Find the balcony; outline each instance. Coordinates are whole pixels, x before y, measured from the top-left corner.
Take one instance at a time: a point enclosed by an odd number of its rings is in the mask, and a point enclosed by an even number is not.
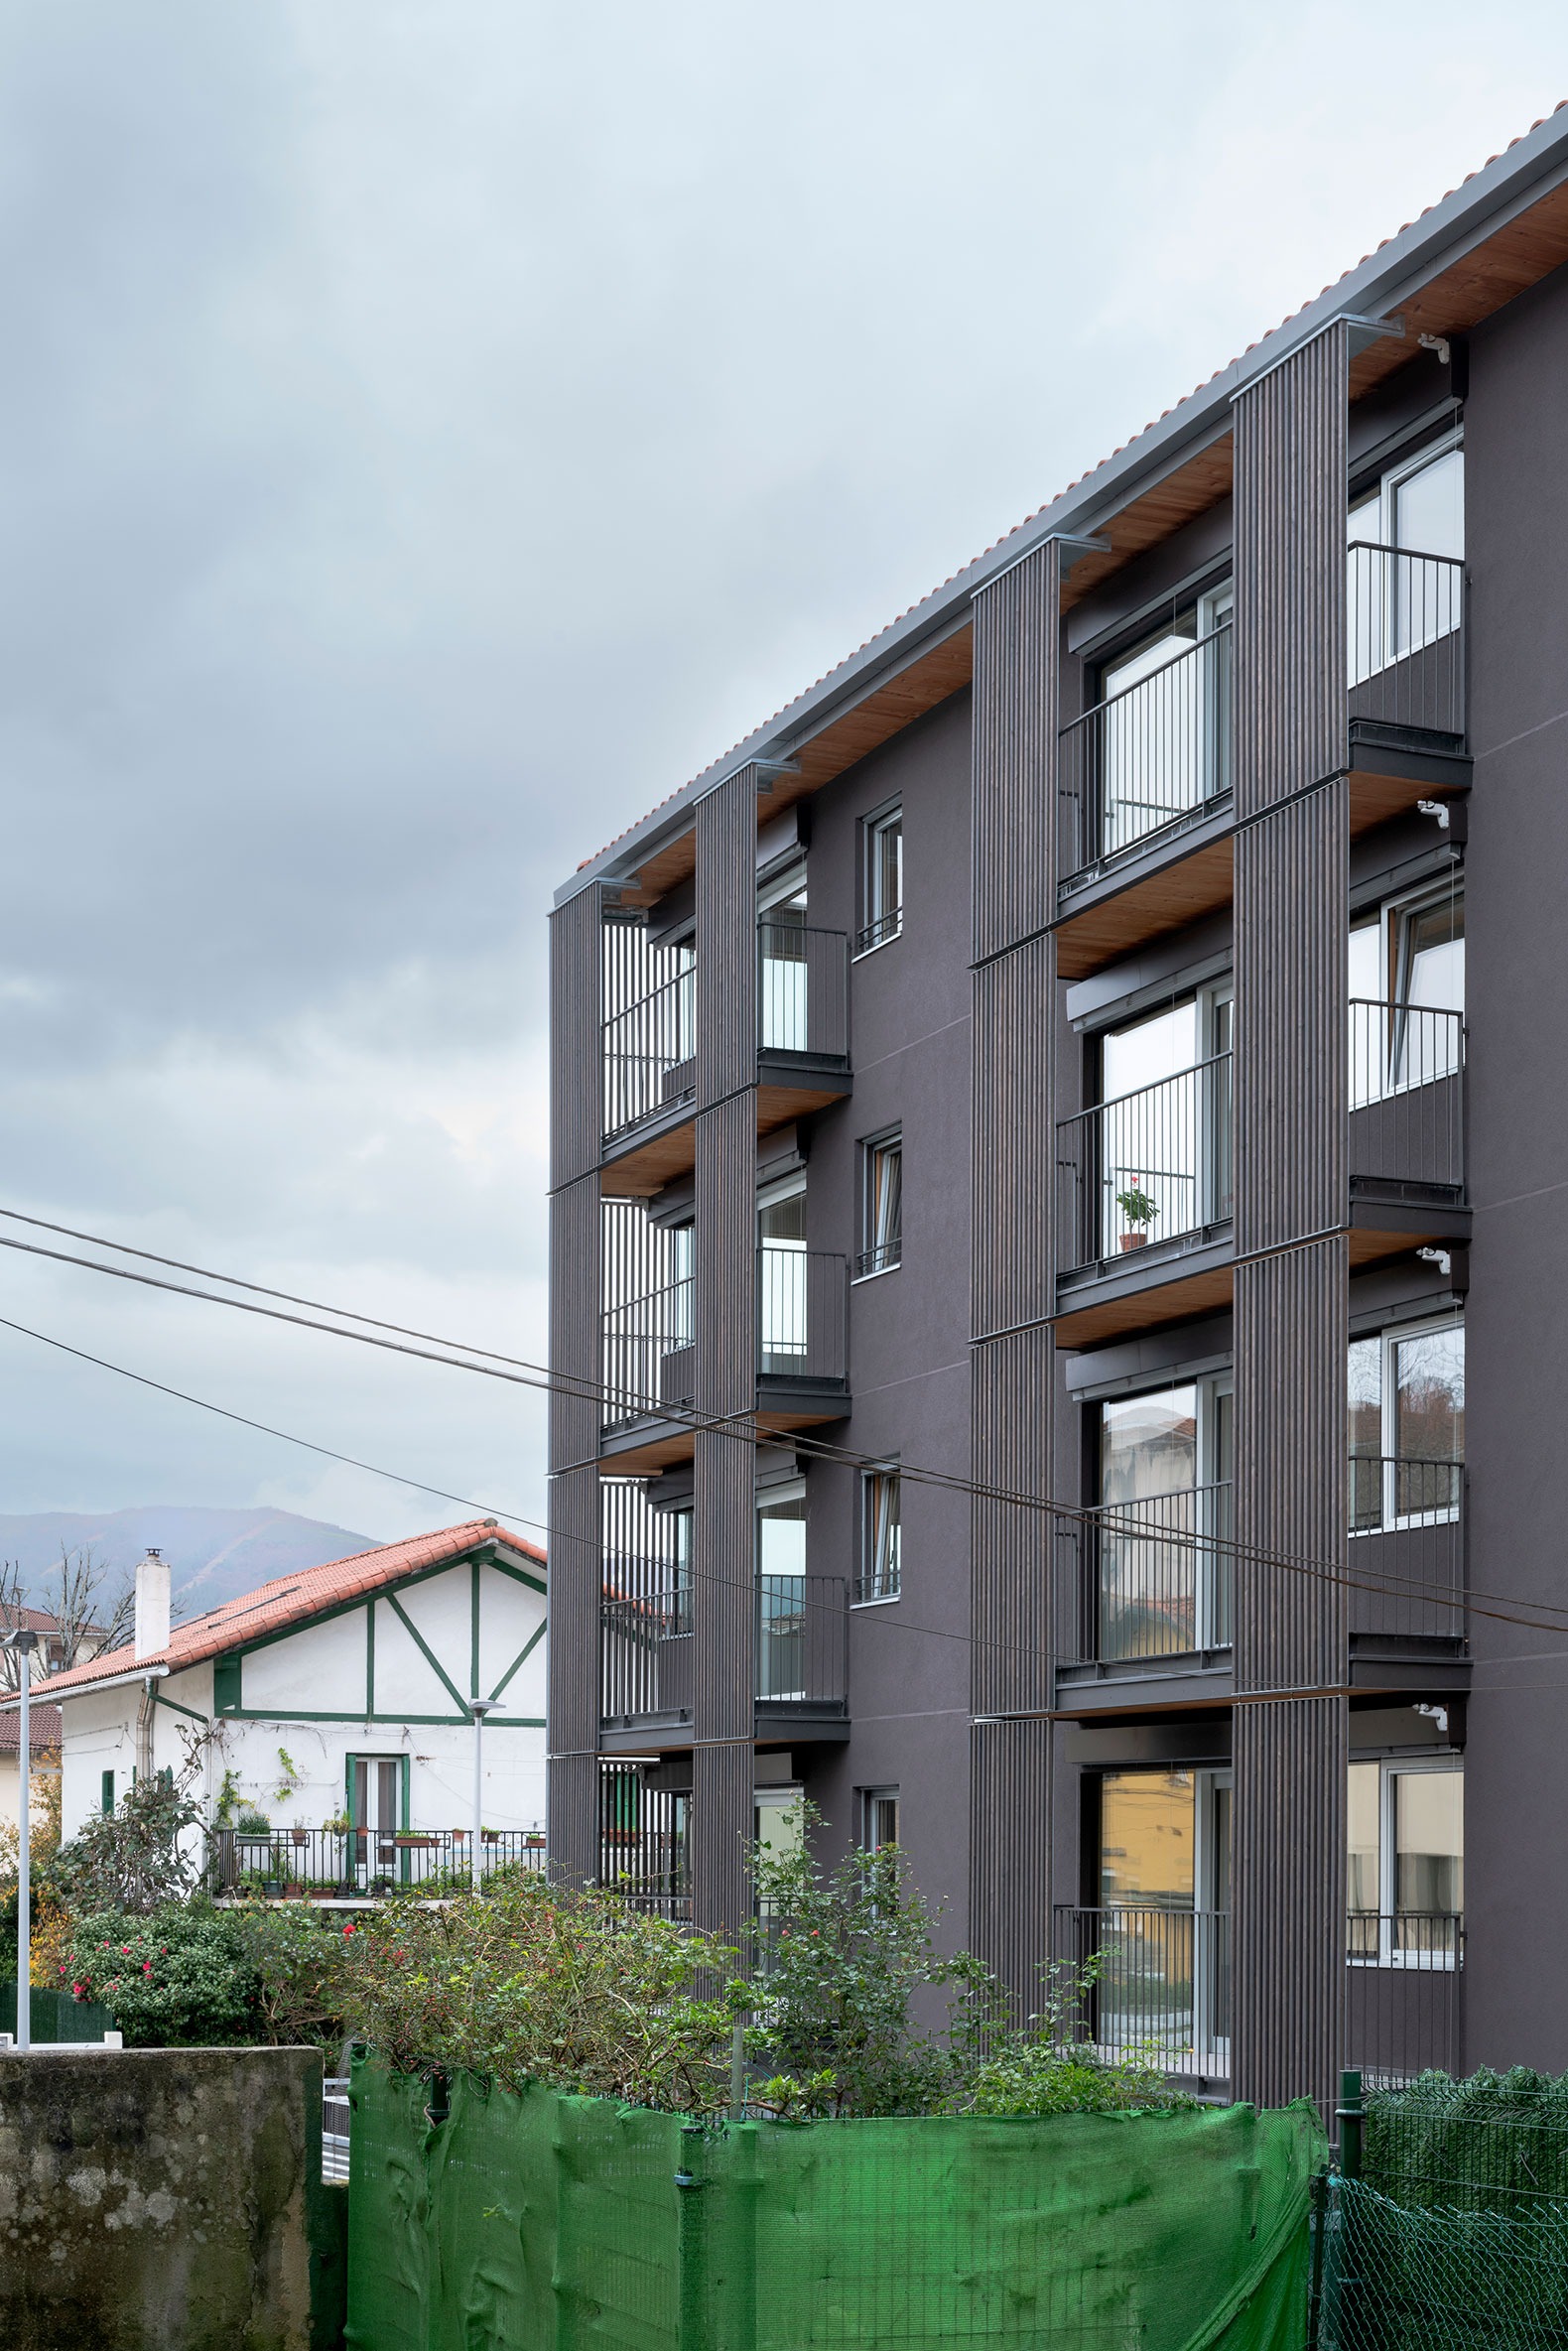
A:
[[[636,1589],[637,1564],[618,1562],[613,1570],[622,1589],[606,1590],[600,1615],[601,1730],[609,1739],[630,1734],[630,1744],[690,1745],[694,1715],[696,1634],[692,1575],[671,1579],[667,1569],[644,1589]],[[756,1736],[804,1739],[847,1736],[849,1590],[845,1579],[771,1574],[754,1577],[753,1688]]]
[[[1233,1057],[1229,1050],[1154,1084],[1059,1122],[1057,1130],[1057,1268],[1060,1287],[1058,1338],[1073,1346],[1229,1303],[1231,1219],[1233,1212]],[[1077,1294],[1093,1286],[1094,1304],[1078,1305]],[[1148,1296],[1153,1285],[1162,1284],[1157,1305]]]
[[[251,1832],[239,1829],[210,1829],[202,1884],[217,1898],[360,1902],[416,1887],[438,1892],[470,1882],[473,1866],[470,1830],[393,1830],[350,1828],[343,1830],[289,1829]],[[478,1852],[481,1878],[503,1867],[546,1868],[545,1831],[541,1828],[527,1831],[482,1831]]]
[[[1166,1905],[1111,1904],[1101,1907],[1058,1906],[1054,1913],[1053,1954],[1058,1963],[1081,1971],[1098,1962],[1095,1980],[1085,1991],[1074,2022],[1078,2037],[1090,2041],[1107,2057],[1140,2056],[1170,2076],[1203,2082],[1223,2082],[1229,2077],[1231,2017],[1231,1921],[1229,1911]]]
[[[1231,627],[1228,621],[1156,672],[1093,709],[1059,732],[1058,969],[1065,979],[1081,978],[1231,901],[1234,670]],[[1462,561],[1360,543],[1346,552],[1349,824],[1354,837],[1430,799],[1446,799],[1469,788],[1466,683],[1468,586]]]
[[[1085,1512],[1056,1557],[1058,1705],[1076,1712],[1149,1701],[1148,1690],[1127,1688],[1157,1678],[1171,1686],[1160,1694],[1162,1703],[1190,1703],[1229,1698],[1234,1575],[1234,1489],[1228,1480],[1101,1506]]]
[[[616,1196],[649,1196],[694,1168],[697,1084],[697,970],[691,962],[604,1021],[602,1031],[602,1189]],[[756,1047],[757,1128],[759,1135],[843,1097],[849,1090],[848,1029],[849,941],[845,934],[765,919],[757,924],[757,1030]]]
[[[842,1418],[849,1403],[849,1260],[841,1254],[808,1250],[790,1241],[768,1241],[756,1250],[755,1419],[758,1426],[784,1432]],[[601,1318],[601,1355],[604,1400],[601,1412],[601,1457],[605,1471],[641,1477],[692,1458],[695,1435],[695,1290],[687,1277],[605,1311]]]
[[[1349,1148],[1353,1266],[1423,1246],[1467,1241],[1465,1103],[1465,1023],[1461,1012],[1403,1002],[1354,999],[1349,1006]]]
[[[1458,2075],[1464,2062],[1462,2042],[1465,1921],[1463,1913],[1396,1910],[1388,1912],[1352,1911],[1347,1918],[1346,2064],[1361,2068],[1367,2088],[1397,2088],[1431,2069]]]
[[[1463,1687],[1467,1677],[1466,1471],[1462,1463],[1357,1454],[1349,1462],[1350,1539],[1348,1559],[1351,1677],[1356,1686],[1422,1691],[1437,1687]]]

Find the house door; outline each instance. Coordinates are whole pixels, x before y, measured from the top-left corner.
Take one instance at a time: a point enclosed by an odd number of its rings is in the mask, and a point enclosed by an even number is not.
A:
[[[395,1836],[402,1823],[402,1758],[360,1756],[349,1758],[350,1820],[353,1831],[353,1859],[361,1879],[392,1874],[397,1858]]]

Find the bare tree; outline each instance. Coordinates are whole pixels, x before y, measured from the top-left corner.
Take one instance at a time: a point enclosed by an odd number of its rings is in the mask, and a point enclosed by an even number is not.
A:
[[[0,1561],[0,1640],[16,1630],[24,1623],[25,1597],[19,1564],[11,1560]],[[0,1689],[13,1690],[19,1686],[19,1665],[16,1651],[8,1647],[0,1647]]]
[[[70,1550],[62,1542],[60,1562],[46,1580],[46,1605],[59,1631],[50,1640],[51,1670],[65,1671],[92,1654],[117,1647],[130,1637],[134,1624],[135,1592],[133,1579],[122,1573],[110,1581],[107,1563],[95,1559],[90,1544]]]

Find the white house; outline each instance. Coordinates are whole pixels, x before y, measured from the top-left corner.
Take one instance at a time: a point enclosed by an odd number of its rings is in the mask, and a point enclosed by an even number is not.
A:
[[[371,1880],[423,1880],[437,1866],[465,1866],[474,1820],[475,1713],[482,1777],[478,1818],[488,1861],[538,1846],[545,1814],[545,1554],[491,1519],[408,1539],[280,1579],[171,1630],[168,1565],[153,1553],[138,1568],[135,1642],[48,1679],[48,1700],[62,1709],[63,1834],[69,1839],[93,1811],[111,1808],[138,1775],[183,1767],[194,1738],[200,1741],[200,1781],[209,1820],[234,1832],[217,1843],[232,1872],[276,1883],[271,1890],[351,1893]]]
[[[62,1719],[58,1708],[39,1700],[30,1708],[31,1786],[30,1819],[36,1834],[47,1791],[47,1777],[58,1770]],[[17,1713],[0,1713],[0,1827],[16,1829],[20,1823],[22,1778],[20,1749],[20,1723]]]

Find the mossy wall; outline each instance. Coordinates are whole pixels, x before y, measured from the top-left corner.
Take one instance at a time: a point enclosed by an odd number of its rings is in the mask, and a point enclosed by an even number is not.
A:
[[[315,2049],[142,2050],[37,2047],[28,2055],[0,2054],[0,2341],[8,2351],[327,2351],[338,2335],[341,2273],[332,2243],[333,2201],[321,2182],[321,2056]]]

